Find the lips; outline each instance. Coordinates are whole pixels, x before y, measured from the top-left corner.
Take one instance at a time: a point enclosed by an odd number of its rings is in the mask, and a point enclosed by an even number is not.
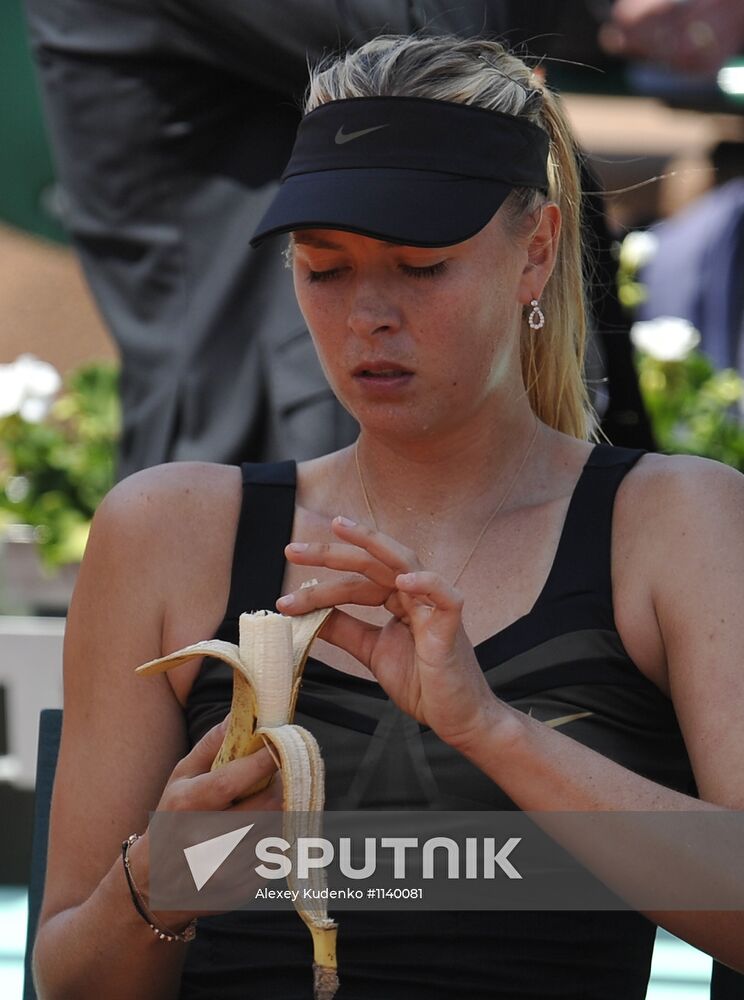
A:
[[[414,372],[395,363],[386,361],[363,364],[358,367],[353,376],[355,384],[365,393],[374,398],[381,398],[388,399],[398,393],[406,390],[415,378]]]
[[[404,376],[408,376],[413,374],[411,370],[393,361],[371,361],[363,363],[356,367],[353,373],[354,377],[379,378],[392,378]]]

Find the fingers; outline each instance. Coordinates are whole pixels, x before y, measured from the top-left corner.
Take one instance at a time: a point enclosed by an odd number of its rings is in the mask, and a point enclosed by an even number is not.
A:
[[[224,738],[229,719],[229,713],[222,721],[213,727],[198,741],[187,755],[179,761],[173,770],[171,780],[182,777],[191,777],[201,774],[210,769]]]
[[[299,565],[321,566],[340,571],[346,574],[301,589],[279,599],[276,606],[282,613],[297,615],[318,608],[345,604],[375,606],[383,605],[398,618],[403,613],[395,594],[394,578],[397,574],[420,568],[415,552],[376,530],[338,516],[332,523],[333,530],[346,543],[291,543],[284,549],[288,561]]]
[[[335,517],[331,524],[332,530],[347,544],[292,542],[285,549],[286,559],[296,564],[320,566],[362,574],[384,586],[390,586],[394,574],[419,568],[418,558],[415,552],[381,532],[365,525],[361,525],[342,517]]]
[[[273,775],[267,787],[249,797],[235,801],[231,811],[259,812],[268,811],[282,811],[284,794],[282,773],[279,769]]]
[[[286,547],[285,552],[289,561],[299,565],[321,566],[362,576],[383,587],[392,588],[395,572],[400,572],[400,568],[387,566],[368,552],[354,545],[337,543],[311,543],[293,542]]]
[[[421,570],[416,553],[378,530],[337,516],[332,523],[332,530],[346,543],[292,543],[284,549],[288,560],[297,564],[320,566],[348,572],[342,576],[309,585],[279,599],[275,605],[281,613],[299,615],[321,607],[348,605],[384,606],[392,615],[408,625],[410,603],[399,592],[398,581],[412,573],[417,581],[410,593],[410,598],[417,596],[421,605],[427,594],[414,588],[430,588],[431,603],[443,612],[448,611],[459,617],[463,599],[440,576]],[[348,616],[343,619],[332,617],[321,632],[322,637],[347,650],[365,663],[367,659],[359,653],[368,648],[370,631]]]
[[[428,570],[398,575],[396,585],[402,596],[402,601],[407,610],[414,636],[421,629],[425,628],[428,640],[445,650],[451,649],[461,623],[462,610],[464,601],[462,595],[439,575]]]
[[[331,525],[332,529],[345,543],[317,543],[294,542],[285,547],[285,555],[290,562],[300,565],[321,566],[361,576],[383,587],[391,588],[396,574],[421,568],[416,553],[378,530],[351,521],[342,517],[335,517]]]
[[[397,575],[395,582],[397,587],[406,594],[425,600],[431,607],[435,607],[443,611],[450,611],[459,614],[463,606],[463,598],[461,594],[438,574],[427,571],[420,571]]]
[[[382,629],[378,626],[363,621],[337,608],[329,617],[321,630],[320,637],[326,641],[348,652],[363,664],[369,668],[373,649],[378,635]]]
[[[291,616],[302,615],[317,609],[347,605],[376,607],[381,605],[396,618],[406,619],[406,611],[402,604],[400,596],[394,588],[394,573],[389,585],[384,588],[360,576],[343,576],[306,585],[295,591],[278,599],[275,606],[283,614]],[[320,632],[320,638],[327,638],[328,624]]]
[[[231,761],[214,771],[188,774],[182,772],[177,775],[178,765],[162,796],[158,809],[169,810],[210,811],[228,809],[235,802],[251,796],[252,801],[254,787],[269,778],[277,771],[275,762],[265,747],[250,756]],[[273,801],[274,795],[263,796],[266,803]],[[265,804],[254,808],[271,808]],[[181,764],[188,760],[188,755]]]
[[[415,552],[376,529],[337,516],[332,523],[332,530],[344,543],[291,543],[285,550],[288,560],[297,564],[320,566],[347,572],[337,577],[309,585],[279,599],[276,606],[282,613],[293,615],[303,614],[320,607],[337,607],[320,632],[320,637],[344,649],[368,667],[380,629],[338,610],[339,605],[382,606],[406,626],[426,626],[435,642],[450,643],[461,624],[462,596],[437,574],[422,570]]]
[[[332,522],[332,530],[339,537],[364,550],[382,563],[398,573],[406,572],[420,568],[418,558],[415,552],[381,532],[365,525],[358,524],[344,517],[336,517]]]
[[[276,607],[282,613],[288,615],[300,615],[321,608],[343,605],[376,606],[382,605],[388,599],[392,587],[392,583],[387,587],[382,587],[360,576],[345,575],[304,586],[300,589],[277,600]]]

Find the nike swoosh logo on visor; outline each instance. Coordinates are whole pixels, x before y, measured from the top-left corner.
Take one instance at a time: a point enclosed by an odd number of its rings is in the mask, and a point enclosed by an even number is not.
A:
[[[348,133],[343,133],[344,126],[339,127],[335,137],[335,144],[344,144],[354,140],[372,132],[388,127],[389,123]]]
[[[552,728],[556,728],[577,720],[594,715],[594,712],[581,712],[563,716],[548,720],[536,720],[541,722],[545,725]],[[528,716],[533,717],[532,712],[532,708],[530,708],[528,712]]]

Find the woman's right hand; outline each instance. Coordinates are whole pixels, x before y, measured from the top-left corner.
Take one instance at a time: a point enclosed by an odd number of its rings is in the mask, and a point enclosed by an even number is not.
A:
[[[265,789],[252,795],[248,794],[251,789],[278,770],[270,753],[265,747],[250,756],[231,761],[214,771],[210,769],[223,741],[229,718],[229,714],[222,722],[210,729],[192,749],[173,769],[157,806],[157,811],[270,811],[282,809],[282,784],[280,775],[275,775]]]
[[[257,821],[264,824],[260,814],[281,811],[283,807],[283,794],[281,776],[271,755],[265,747],[250,756],[231,761],[214,771],[210,769],[220,747],[227,728],[229,715],[223,722],[210,729],[185,757],[178,762],[171,773],[156,808],[156,812],[248,812],[257,814]],[[220,910],[168,911],[152,911],[165,928],[177,931],[186,926],[193,917],[237,909],[252,895],[252,889],[264,884],[253,871],[246,871],[244,880],[236,880],[233,873],[226,872],[224,886],[210,880],[211,888],[217,888],[226,901]],[[147,833],[129,849],[130,865],[135,883],[150,906],[149,840],[150,832],[149,826]],[[181,852],[174,852],[174,879],[182,868]],[[271,778],[269,784],[259,792],[250,795],[250,789],[267,778]],[[161,873],[160,877],[169,878],[168,873]],[[219,869],[212,880],[219,877]]]

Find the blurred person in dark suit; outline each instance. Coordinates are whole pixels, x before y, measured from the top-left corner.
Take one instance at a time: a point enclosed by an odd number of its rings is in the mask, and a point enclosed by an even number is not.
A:
[[[744,143],[722,142],[711,153],[713,187],[676,214],[653,227],[657,248],[639,276],[648,291],[639,311],[639,318],[647,320],[671,316],[688,320],[701,333],[700,348],[718,368],[733,368],[744,374],[744,203]]]
[[[276,247],[250,252],[247,241],[270,199],[291,150],[309,58],[386,29],[408,32],[433,19],[440,29],[474,33],[483,27],[483,2],[407,4],[307,0],[278,4],[261,0],[221,0],[206,6],[189,0],[27,0],[30,35],[39,69],[66,222],[104,318],[120,350],[123,423],[118,476],[167,460],[203,459],[231,463],[250,458],[309,457],[351,441],[356,424],[332,397],[313,352],[292,293],[290,276]]]

